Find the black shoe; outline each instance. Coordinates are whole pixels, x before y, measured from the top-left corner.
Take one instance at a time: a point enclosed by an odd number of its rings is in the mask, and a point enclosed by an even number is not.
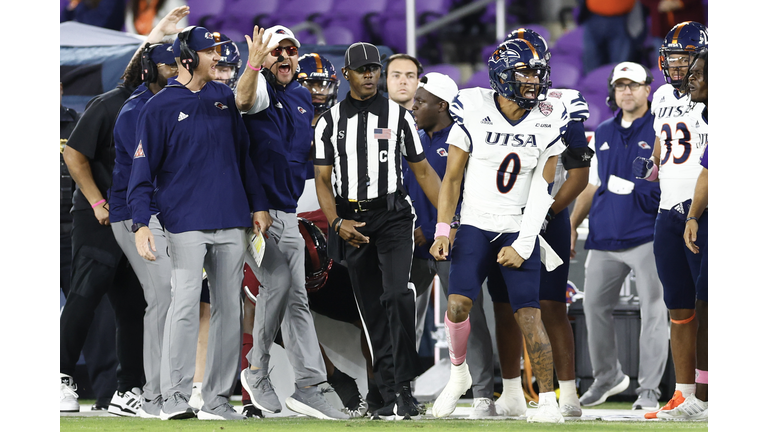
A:
[[[395,404],[394,402],[373,411],[372,420],[393,420],[396,418],[394,410]]]
[[[419,418],[421,414],[417,401],[412,395],[411,390],[409,385],[404,385],[396,392],[395,411],[395,419],[399,420],[403,419],[407,420]]]
[[[103,405],[98,402],[94,404],[93,404],[91,408],[91,411],[107,411],[108,409],[108,405]]]
[[[385,402],[376,385],[374,383],[373,386],[369,386],[368,394],[366,397],[365,401],[367,404],[368,408],[367,410],[369,414],[374,414],[378,410],[385,406]]]
[[[352,417],[360,417],[366,414],[368,407],[367,403],[363,399],[359,392],[355,379],[336,369],[333,375],[329,377],[328,382],[337,394],[345,407],[345,411]]]
[[[264,416],[261,410],[256,407],[252,404],[248,404],[243,406],[242,414],[246,416],[246,418],[260,418],[258,419],[264,418]]]

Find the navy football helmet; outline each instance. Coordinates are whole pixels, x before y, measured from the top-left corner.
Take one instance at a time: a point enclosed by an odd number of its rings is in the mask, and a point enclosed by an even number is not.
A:
[[[546,41],[540,34],[533,30],[525,28],[520,28],[510,32],[505,38],[505,42],[516,39],[523,39],[531,43],[538,53],[540,58],[544,58],[548,63],[551,57],[551,54]]]
[[[669,31],[662,44],[659,50],[659,67],[663,72],[667,83],[672,84],[676,89],[680,90],[688,67],[691,63],[693,56],[708,47],[708,31],[706,27],[698,22],[690,21],[686,21],[676,25]],[[684,58],[689,62],[683,66],[670,66],[670,61],[676,63],[685,63]],[[678,78],[673,78],[670,69],[677,69],[675,74]]]
[[[338,94],[339,84],[334,65],[327,59],[316,53],[309,53],[300,57],[298,61],[298,70],[297,81],[311,92],[315,114],[319,114],[333,106],[336,102]]]
[[[550,68],[546,59],[541,58],[535,47],[525,39],[514,39],[503,43],[496,49],[489,59],[489,76],[492,89],[507,99],[515,101],[522,108],[530,110],[540,101],[545,99],[547,91],[551,83],[549,79]],[[532,86],[535,93],[535,98],[526,98],[520,88],[524,86]],[[538,78],[538,82],[521,82],[520,79],[523,75],[534,76]]]
[[[213,32],[212,34],[217,42],[224,41],[230,41],[219,46],[221,58],[217,64],[217,66],[229,66],[231,69],[231,74],[229,78],[220,80],[231,87],[234,91],[242,64],[241,57],[237,45],[226,36],[218,32]]]

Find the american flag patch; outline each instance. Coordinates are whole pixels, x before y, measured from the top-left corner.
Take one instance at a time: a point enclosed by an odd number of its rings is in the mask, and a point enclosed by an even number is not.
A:
[[[391,139],[391,129],[387,128],[378,128],[374,129],[374,139]]]

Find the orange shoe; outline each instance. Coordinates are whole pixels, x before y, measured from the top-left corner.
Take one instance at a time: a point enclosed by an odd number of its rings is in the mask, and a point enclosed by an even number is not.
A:
[[[657,419],[657,412],[664,410],[672,410],[685,401],[685,399],[680,391],[676,390],[673,395],[673,398],[668,401],[668,403],[659,410],[652,412],[647,413],[643,416],[647,419]]]

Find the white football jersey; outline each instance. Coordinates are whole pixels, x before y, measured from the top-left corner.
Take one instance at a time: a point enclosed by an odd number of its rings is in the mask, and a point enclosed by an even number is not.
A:
[[[569,119],[565,105],[557,99],[542,101],[519,120],[514,122],[507,119],[500,110],[495,100],[493,90],[481,88],[462,89],[451,105],[451,113],[456,122],[449,133],[447,143],[470,153],[465,173],[461,217],[461,223],[471,225],[484,230],[495,232],[517,232],[520,228],[522,209],[526,206],[533,172],[540,160],[560,154],[565,148],[561,136]]]
[[[680,96],[671,84],[665,84],[658,88],[654,94],[651,107],[654,118],[654,128],[661,147],[659,174],[661,193],[660,208],[666,210],[681,202],[692,198],[696,181],[701,170],[699,160],[706,141],[705,137],[694,128],[697,121],[701,122],[701,113],[705,105],[698,103],[691,103],[689,95]]]
[[[556,99],[560,100],[564,103],[569,116],[569,121],[576,121],[585,122],[589,117],[589,109],[586,101],[579,91],[570,89],[549,89],[547,96],[548,99]],[[554,182],[550,195],[554,198],[564,183],[567,177],[567,170],[564,168],[561,155],[558,160]]]

